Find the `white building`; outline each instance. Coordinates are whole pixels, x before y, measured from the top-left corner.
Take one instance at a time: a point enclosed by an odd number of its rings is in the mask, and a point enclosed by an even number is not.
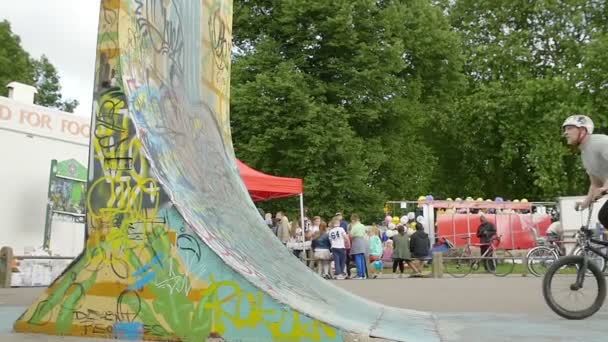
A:
[[[9,98],[0,96],[0,163],[0,188],[2,192],[0,199],[0,215],[2,222],[0,229],[0,246],[11,246],[16,255],[23,255],[30,251],[43,245],[51,163],[52,159],[59,160],[75,159],[84,166],[88,166],[88,157],[90,129],[90,118],[32,104],[36,88],[15,82],[8,84],[9,90]],[[77,255],[84,245],[84,224],[66,222],[53,227],[51,239],[51,249],[53,253],[69,256]]]

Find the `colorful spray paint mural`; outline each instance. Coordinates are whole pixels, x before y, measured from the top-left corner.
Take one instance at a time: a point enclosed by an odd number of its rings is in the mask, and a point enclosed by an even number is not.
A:
[[[95,99],[86,205],[87,240],[84,252],[14,324],[16,331],[52,334],[139,340],[202,341],[211,336],[230,341],[341,341],[349,332],[398,340],[427,341],[439,340],[429,314],[389,308],[354,297],[319,277],[289,253],[265,226],[239,177],[231,144],[229,121],[229,92],[232,4],[231,0],[103,0],[101,4],[96,70]],[[404,330],[398,322],[408,321],[408,329]]]
[[[59,162],[52,160],[51,175],[49,183],[49,201],[52,207],[53,212],[60,214],[73,215],[84,215],[85,209],[85,198],[87,177],[86,176],[87,168],[73,159]]]
[[[87,177],[87,168],[74,159],[70,159],[63,161],[52,160],[49,180],[48,201],[46,212],[43,248],[48,249],[50,245],[53,221],[66,221],[83,223],[85,216],[85,200]]]

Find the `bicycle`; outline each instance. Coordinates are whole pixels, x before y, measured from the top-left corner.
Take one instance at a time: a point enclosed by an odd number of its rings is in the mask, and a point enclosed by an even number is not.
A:
[[[466,276],[472,272],[477,271],[482,263],[485,263],[487,271],[499,277],[503,277],[511,273],[515,266],[515,260],[511,253],[505,249],[497,248],[500,242],[501,236],[494,236],[489,243],[472,244],[470,235],[466,237],[461,237],[461,239],[466,239],[467,241],[463,248],[455,250],[454,256],[447,255],[444,269],[447,273],[456,278],[461,278]],[[480,257],[472,256],[471,246],[490,246]]]
[[[526,257],[527,262],[526,266],[529,272],[535,276],[539,277],[545,274],[548,268],[562,256],[565,256],[561,247],[553,241],[547,241],[542,238],[536,238],[537,246],[528,251]]]
[[[608,241],[604,241],[593,238],[593,231],[589,229],[593,207],[593,202],[589,207],[589,216],[586,224],[581,227],[577,236],[577,242],[581,247],[581,254],[562,257],[549,268],[543,279],[543,296],[548,306],[559,316],[569,319],[584,319],[596,313],[603,305],[606,295],[606,284],[604,276],[599,268],[590,258],[591,254],[601,257],[604,261],[608,260],[608,253],[602,252],[600,248],[595,248],[599,245],[608,247]],[[570,299],[591,299],[590,303],[580,309],[567,307],[563,304],[557,295],[558,291],[553,289],[554,284],[558,288],[563,288],[562,292],[566,293],[566,297]],[[592,288],[598,288],[595,296],[586,296],[583,291]],[[586,280],[586,276],[594,276]]]
[[[557,243],[564,243],[564,241],[548,241],[543,238],[534,238],[538,245],[535,247],[529,250],[526,256],[527,262],[526,266],[528,270],[528,272],[538,277],[543,276],[554,262],[555,263],[560,257],[571,255],[580,255],[583,251],[578,241],[578,236],[579,232],[578,232],[571,236],[577,240],[576,244],[569,254],[565,254],[564,249]],[[593,255],[592,260],[601,271],[605,273],[608,263],[603,259]],[[534,236],[536,237],[537,235],[536,231],[532,227]]]

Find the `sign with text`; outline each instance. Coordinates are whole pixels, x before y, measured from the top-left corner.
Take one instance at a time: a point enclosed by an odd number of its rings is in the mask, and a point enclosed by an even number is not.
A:
[[[63,140],[85,145],[89,145],[90,127],[90,118],[64,112],[36,105],[24,104],[4,97],[0,97],[0,129],[7,129],[28,134]]]

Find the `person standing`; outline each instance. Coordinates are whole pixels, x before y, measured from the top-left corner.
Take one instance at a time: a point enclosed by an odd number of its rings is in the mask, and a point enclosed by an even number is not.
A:
[[[383,253],[382,242],[379,236],[379,231],[378,227],[374,225],[369,233],[369,251],[370,249],[369,264],[373,266],[371,268],[372,278],[375,279],[378,277],[378,268],[374,266],[378,263],[383,264],[381,259]],[[382,267],[379,267],[379,271],[381,274]]]
[[[497,231],[493,223],[491,222],[482,214],[480,217],[481,224],[478,227],[476,236],[480,239],[480,252],[482,257],[490,247],[490,245],[495,236]],[[483,262],[484,268],[489,272],[494,272],[496,266],[492,260],[488,259],[484,259]],[[490,257],[493,255],[485,255],[485,257]]]
[[[346,279],[346,274],[344,270],[345,266],[346,259],[346,255],[345,240],[348,238],[346,233],[340,225],[340,221],[334,217],[330,224],[331,228],[328,234],[329,236],[331,246],[331,250],[334,260],[334,264],[335,270],[334,274],[336,279],[341,280]]]
[[[366,229],[364,225],[360,222],[360,217],[356,214],[351,214],[351,229],[350,233],[351,241],[351,247],[350,254],[356,265],[357,273],[356,277],[352,279],[361,280],[366,278],[367,269],[366,265],[365,254],[368,246],[366,245],[368,244],[365,238],[366,233]]]
[[[416,273],[420,272],[415,268],[411,262],[411,254],[410,249],[409,236],[405,234],[405,230],[404,226],[400,224],[397,227],[398,234],[392,237],[393,243],[394,245],[392,259],[393,257],[393,274],[397,277],[396,271],[398,266],[400,270],[399,278],[403,278],[404,268],[404,263],[407,263],[410,268]]]
[[[282,211],[280,211],[276,213],[277,225],[277,235],[280,241],[285,245],[288,243],[291,237],[292,233],[291,233],[289,221],[286,215],[284,215]]]
[[[326,279],[331,279],[330,271],[331,251],[330,253],[331,246],[331,242],[329,238],[329,234],[327,232],[327,225],[325,222],[321,222],[318,230],[315,234],[314,238],[311,245],[314,250],[314,258],[317,263],[317,270],[318,274]]]

